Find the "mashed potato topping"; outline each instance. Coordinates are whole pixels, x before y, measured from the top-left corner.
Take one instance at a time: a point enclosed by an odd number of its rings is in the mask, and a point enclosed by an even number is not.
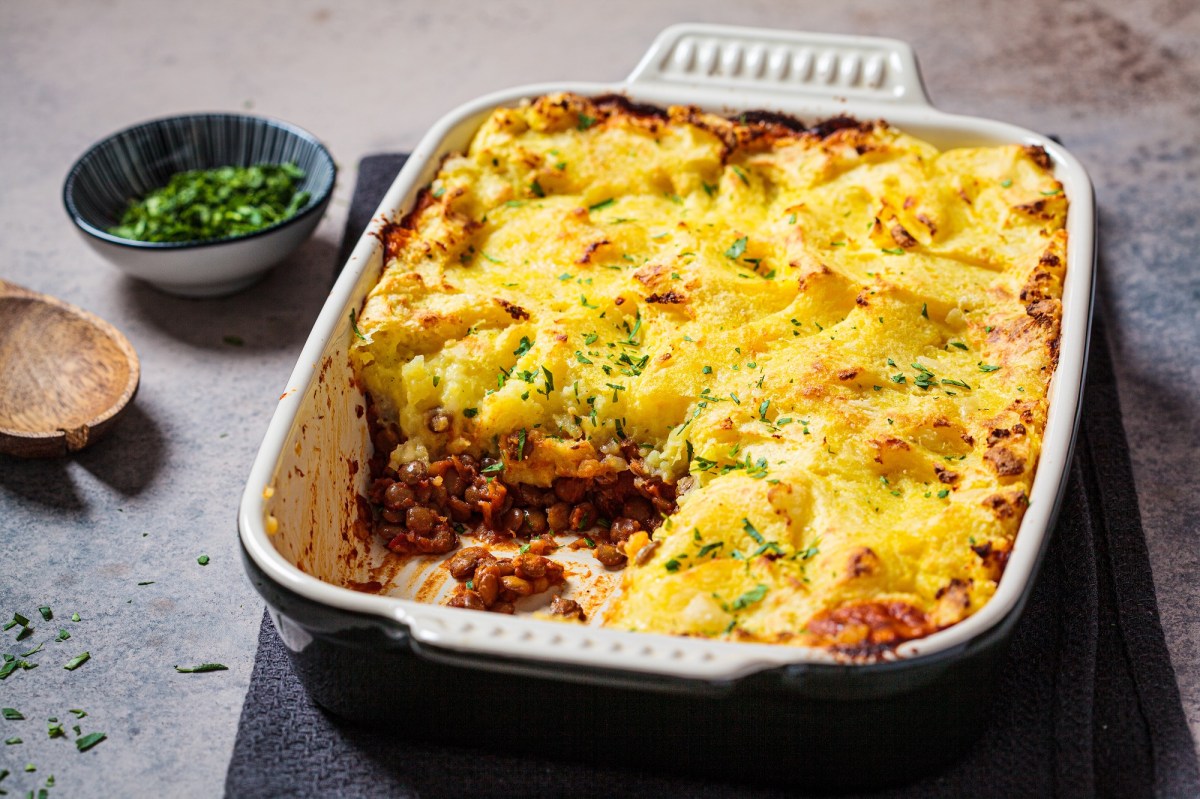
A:
[[[1067,201],[1043,150],[1016,146],[939,150],[882,122],[830,121],[809,129],[765,113],[729,120],[689,108],[649,109],[617,99],[554,95],[492,113],[463,154],[449,156],[409,217],[388,228],[386,269],[362,309],[351,357],[380,415],[400,427],[390,466],[456,455],[499,458],[504,481],[548,489],[556,479],[637,470],[676,487],[678,506],[657,528],[622,541],[631,561],[605,623],[622,629],[816,645],[859,653],[930,633],[978,610],[994,592],[1027,502],[1045,420],[1047,388],[1057,357]]]

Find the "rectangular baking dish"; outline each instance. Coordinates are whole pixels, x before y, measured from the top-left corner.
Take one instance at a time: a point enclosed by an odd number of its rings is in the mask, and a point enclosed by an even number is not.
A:
[[[1083,166],[1055,141],[1009,124],[939,112],[926,99],[913,52],[904,42],[885,39],[688,24],[665,29],[627,80],[618,84],[565,83],[524,86],[482,97],[447,114],[421,141],[388,192],[341,274],[314,327],[267,430],[240,503],[238,525],[248,574],[262,595],[303,683],[316,701],[342,715],[361,720],[406,718],[406,731],[422,737],[462,739],[449,707],[531,691],[556,703],[556,713],[588,728],[622,727],[625,739],[644,737],[648,748],[626,747],[630,759],[718,773],[737,765],[739,747],[728,747],[729,731],[741,725],[768,732],[785,764],[755,769],[755,777],[845,787],[906,779],[960,754],[985,723],[991,687],[1016,619],[1032,588],[1063,491],[1080,409],[1093,295],[1095,217],[1092,187]],[[359,307],[383,268],[380,227],[406,214],[447,153],[463,149],[493,108],[557,90],[592,95],[621,93],[638,103],[695,105],[723,114],[763,108],[811,121],[841,115],[883,119],[941,148],[1012,143],[1043,146],[1070,201],[1060,360],[1050,387],[1048,421],[1029,505],[997,593],[980,611],[952,627],[902,645],[884,662],[842,663],[823,650],[659,636],[461,610],[415,601],[414,573],[394,572],[381,593],[377,581],[387,551],[357,526],[359,493],[365,493],[370,440],[347,352],[352,335],[350,312]],[[788,769],[788,753],[804,752],[809,769]],[[494,722],[474,712],[470,740]],[[660,742],[683,729],[688,735],[673,747]]]

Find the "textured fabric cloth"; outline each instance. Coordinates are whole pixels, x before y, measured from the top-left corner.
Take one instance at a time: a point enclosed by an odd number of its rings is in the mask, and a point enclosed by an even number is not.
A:
[[[991,724],[967,756],[941,773],[872,797],[1200,796],[1200,774],[1160,624],[1105,332],[1099,316],[1094,325],[1081,428],[1066,495],[1041,574],[1014,637],[994,703]],[[330,716],[311,702],[291,670],[287,652],[266,615],[227,779],[230,797],[678,796],[683,797],[767,797],[795,795],[779,790],[557,759],[540,752],[521,752],[519,740],[509,748],[488,750],[427,744],[405,738],[400,732],[361,728]],[[381,154],[363,160],[346,233],[348,243],[357,239],[405,157]]]

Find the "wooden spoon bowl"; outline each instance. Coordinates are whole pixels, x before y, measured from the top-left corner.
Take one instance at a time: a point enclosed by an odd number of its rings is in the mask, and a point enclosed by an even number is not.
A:
[[[0,452],[21,457],[54,457],[83,449],[104,434],[127,407],[136,393],[140,377],[140,365],[136,353],[124,335],[106,321],[65,302],[0,280]]]

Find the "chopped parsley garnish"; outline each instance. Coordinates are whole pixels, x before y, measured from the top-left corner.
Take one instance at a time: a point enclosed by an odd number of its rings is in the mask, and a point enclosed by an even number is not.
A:
[[[203,663],[193,667],[181,667],[177,665],[173,668],[179,673],[200,673],[229,670],[224,664],[216,663]]]
[[[727,258],[734,260],[742,257],[746,251],[748,240],[748,236],[744,236],[737,239],[724,253]]]
[[[927,307],[927,302],[922,304],[921,316],[927,319],[929,318]]]
[[[479,412],[477,408],[466,408],[463,412],[463,416],[468,419],[473,418],[477,416]]]
[[[698,558],[704,557],[716,551],[724,546],[724,542],[716,542],[714,543],[707,544],[702,547],[697,554]]]
[[[882,248],[882,252],[892,255],[903,255],[906,251],[902,248]]]
[[[107,229],[110,234],[126,239],[150,242],[182,242],[203,241],[242,235],[274,225],[294,215],[307,204],[311,196],[309,192],[298,190],[306,173],[292,162],[280,165],[264,164],[246,167],[227,166],[209,170],[184,171],[174,174],[166,185],[129,204],[118,225]]]
[[[596,118],[590,116],[584,113],[579,113],[577,128],[580,131],[586,131],[596,123]]]
[[[743,529],[756,543],[762,544],[766,541],[761,534],[747,518],[743,518]]]
[[[731,167],[734,172],[741,181],[745,185],[749,186],[749,181],[747,175],[743,169],[736,165],[732,165]]]
[[[680,567],[680,563],[677,559],[673,558],[665,562],[664,566],[665,570],[669,572],[673,572],[677,571]]]
[[[762,600],[765,596],[768,589],[765,584],[758,584],[755,588],[748,591],[739,597],[732,603],[731,608],[735,611],[743,609]]]
[[[488,474],[498,473],[504,471],[505,466],[503,462],[501,461],[492,464],[481,469],[481,473]]]
[[[53,613],[50,607],[46,606],[42,606],[37,609],[44,620],[49,621],[53,619]]]
[[[528,337],[522,335],[519,345],[516,350],[513,351],[514,356],[520,357],[529,352],[532,347],[532,343]]]
[[[965,343],[958,341],[950,342],[950,345],[962,350],[966,351],[970,348]]]
[[[66,670],[74,670],[90,659],[90,653],[85,651],[68,661],[63,667]]]
[[[942,489],[937,492],[937,496],[940,500],[946,498],[949,494],[949,489]]]
[[[534,179],[530,186],[530,189],[535,196],[542,198],[546,196],[545,191],[538,180]]]
[[[575,353],[576,360],[580,363],[590,365],[594,363],[593,361],[585,357],[582,352],[577,350]]]
[[[78,751],[83,752],[87,751],[107,738],[105,732],[94,732],[86,735],[82,736],[75,741]]]
[[[993,372],[999,370],[1001,367],[998,365],[991,365],[980,362],[978,365],[979,370],[986,373],[989,372]]]
[[[587,207],[589,211],[598,211],[613,205],[616,201],[615,198],[610,197]]]
[[[944,378],[939,381],[943,384],[955,386],[966,389],[972,389],[967,383],[957,380]]]
[[[370,343],[370,339],[364,336],[357,324],[357,319],[356,310],[352,308],[349,313],[349,317],[352,331],[356,337],[365,342]]]
[[[6,707],[1,709],[0,712],[6,720],[25,720],[24,714],[13,708]]]

